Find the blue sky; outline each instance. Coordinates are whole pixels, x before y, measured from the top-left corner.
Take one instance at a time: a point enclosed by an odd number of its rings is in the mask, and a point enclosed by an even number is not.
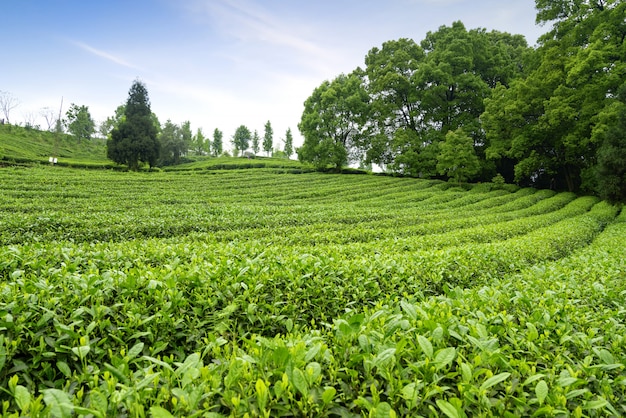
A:
[[[188,119],[194,132],[201,127],[207,137],[218,127],[228,141],[241,124],[262,135],[265,122],[270,120],[274,129],[275,145],[291,127],[297,146],[302,140],[297,128],[306,98],[324,81],[362,66],[367,52],[386,41],[406,37],[420,42],[427,32],[460,19],[469,30],[477,27],[525,35],[531,46],[546,29],[535,25],[535,12],[533,0],[240,0],[5,0],[1,6],[0,37],[3,41],[0,71],[0,90],[9,92],[19,100],[19,106],[11,111],[11,121],[16,124],[37,116],[44,107],[58,111],[62,96],[64,112],[71,103],[87,106],[97,123],[114,114],[116,106],[125,102],[132,83],[137,77],[146,84],[154,112],[162,123],[169,119],[179,124]],[[35,121],[45,127],[43,117]]]

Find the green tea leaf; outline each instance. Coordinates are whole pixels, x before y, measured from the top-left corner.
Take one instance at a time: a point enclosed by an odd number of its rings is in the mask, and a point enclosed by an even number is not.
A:
[[[174,418],[174,415],[173,415],[168,411],[162,407],[158,406],[154,406],[150,407],[150,413],[153,418]]]
[[[70,368],[67,364],[67,363],[62,361],[58,361],[56,364],[59,371],[61,371],[66,378],[70,378],[72,375],[71,369]]]
[[[411,304],[404,300],[403,299],[400,303],[400,304],[405,313],[413,320],[417,320],[418,318],[417,310],[414,305]]]
[[[16,385],[14,393],[14,397],[17,404],[21,411],[25,411],[29,406],[31,399],[30,393],[27,388],[21,385]]]
[[[299,368],[294,368],[292,375],[292,383],[295,388],[304,396],[308,396],[308,385],[304,374]]]
[[[508,372],[504,372],[493,376],[488,379],[481,385],[479,390],[482,392],[482,391],[486,390],[507,379],[512,374]]]
[[[394,418],[398,415],[395,412],[387,402],[380,402],[370,414],[370,417],[377,418]]]
[[[453,405],[446,401],[445,400],[437,399],[436,402],[437,405],[446,416],[450,418],[461,418],[457,410]]]
[[[589,401],[584,404],[583,409],[587,410],[592,409],[597,409],[604,408],[608,403],[606,399],[601,398],[593,401]]]
[[[336,389],[333,387],[326,387],[326,388],[322,394],[322,400],[324,404],[325,405],[329,404],[334,398],[336,394]]]
[[[433,347],[430,341],[425,337],[421,335],[417,336],[418,343],[420,347],[424,353],[428,358],[432,358],[433,356]]]
[[[82,345],[84,346],[74,347],[71,349],[73,353],[77,355],[81,360],[85,358],[89,352],[90,350],[90,346],[86,345]]]
[[[127,357],[129,360],[133,359],[139,355],[143,350],[144,346],[144,343],[140,342],[136,344],[128,351]]]
[[[454,347],[449,347],[439,351],[436,355],[434,361],[436,364],[436,370],[440,370],[450,364],[455,359],[456,355],[456,351]]]
[[[537,384],[535,388],[535,393],[540,405],[542,405],[547,396],[549,391],[547,383],[543,380],[542,380],[537,383]]]
[[[69,397],[67,393],[57,389],[42,389],[43,397],[44,401],[49,408],[51,415],[60,418],[70,418],[72,414],[73,410],[73,406]]]
[[[265,383],[262,379],[258,379],[255,385],[256,390],[257,402],[260,410],[264,410],[267,403],[268,397],[269,394],[268,389]]]

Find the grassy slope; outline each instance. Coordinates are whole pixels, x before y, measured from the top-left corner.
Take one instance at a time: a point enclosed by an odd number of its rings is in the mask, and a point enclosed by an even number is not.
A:
[[[0,125],[0,159],[5,161],[26,162],[36,162],[47,163],[50,156],[56,156],[60,165],[85,165],[102,166],[111,165],[110,161],[106,159],[106,152],[105,141],[101,139],[95,139],[88,141],[78,141],[70,135],[57,135],[51,132],[34,130],[12,125]]]
[[[60,165],[86,168],[93,167],[113,168],[118,166],[106,158],[106,142],[102,139],[93,139],[89,141],[78,141],[72,136],[63,134],[59,136],[51,132],[28,129],[22,127],[9,125],[0,125],[0,161],[20,163],[48,163],[50,156],[56,156]],[[165,171],[194,171],[245,168],[264,168],[303,169],[302,164],[298,161],[276,158],[258,157],[254,159],[249,159],[233,157],[192,157],[190,162],[174,166],[165,167]]]

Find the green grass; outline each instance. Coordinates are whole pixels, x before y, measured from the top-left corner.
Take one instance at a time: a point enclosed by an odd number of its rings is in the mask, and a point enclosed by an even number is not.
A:
[[[626,260],[626,212],[592,197],[528,189],[503,189],[489,184],[454,187],[439,181],[373,176],[343,176],[310,172],[297,174],[274,168],[135,173],[42,166],[0,168],[0,350],[0,404],[2,416],[155,416],[332,416],[343,417],[442,416],[618,416],[626,414],[626,314],[624,308]]]
[[[58,165],[79,168],[124,168],[106,159],[106,140],[95,138],[88,141],[78,141],[71,135],[61,134],[9,125],[0,125],[0,162],[7,164],[23,164],[27,163],[48,164],[51,156],[57,156]],[[240,157],[223,157],[189,156],[186,163],[173,166],[162,167],[164,171],[205,171],[259,168],[269,168],[291,172],[299,172],[312,171],[310,167],[303,166],[300,162],[283,158],[259,157],[251,159]]]
[[[111,162],[106,159],[106,141],[101,139],[94,139],[87,141],[77,141],[73,136],[62,134],[58,135],[54,133],[10,125],[0,125],[0,159],[6,162],[29,163],[48,163],[51,156],[56,156],[59,164],[73,166],[92,167],[113,166]]]

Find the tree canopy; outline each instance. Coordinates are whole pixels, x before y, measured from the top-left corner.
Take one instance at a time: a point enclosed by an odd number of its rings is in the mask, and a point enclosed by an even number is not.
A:
[[[92,118],[87,106],[84,105],[80,106],[72,103],[66,114],[66,122],[67,130],[75,137],[79,140],[89,140],[95,131],[95,123]]]
[[[147,88],[141,81],[135,80],[130,89],[124,112],[124,117],[111,132],[111,137],[107,142],[107,157],[119,164],[125,164],[132,170],[138,170],[140,162],[147,163],[150,167],[155,166],[159,157],[160,148],[157,136],[157,128],[153,121]]]
[[[364,68],[322,83],[305,102],[299,127],[305,142],[298,150],[299,159],[324,167],[338,167],[355,161],[363,165],[374,163],[389,171],[416,176],[489,181],[498,174],[510,182],[541,187],[555,187],[572,191],[591,190],[604,196],[620,196],[621,192],[614,187],[622,173],[618,168],[624,145],[620,135],[623,100],[619,94],[626,72],[626,3],[618,0],[536,0],[537,21],[550,27],[536,47],[530,48],[522,35],[479,29],[467,30],[460,21],[428,33],[420,43],[405,38],[386,42],[366,53]],[[472,155],[472,169],[462,175],[450,169],[453,165],[448,158]]]
[[[244,125],[240,125],[236,130],[235,134],[232,138],[232,142],[235,148],[235,151],[242,153],[248,149],[250,141],[252,137],[250,130]]]

